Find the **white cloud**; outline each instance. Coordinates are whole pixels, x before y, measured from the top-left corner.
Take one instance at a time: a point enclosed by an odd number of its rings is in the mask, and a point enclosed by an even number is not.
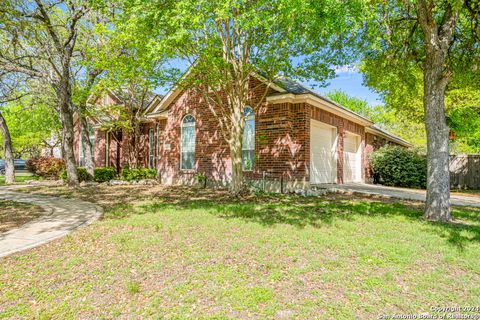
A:
[[[343,74],[350,74],[358,72],[358,69],[353,65],[345,65],[343,66],[335,66],[334,69],[336,75]]]

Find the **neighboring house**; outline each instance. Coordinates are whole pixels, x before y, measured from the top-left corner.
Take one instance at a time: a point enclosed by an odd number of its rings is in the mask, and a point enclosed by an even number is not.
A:
[[[247,106],[245,111],[246,119],[243,148],[244,173],[247,179],[263,182],[269,190],[293,190],[299,188],[307,188],[311,185],[327,183],[370,182],[371,178],[367,154],[387,143],[410,147],[409,143],[377,127],[368,119],[292,81],[282,81],[270,86],[265,100],[254,114]],[[192,90],[173,89],[164,97],[156,96],[146,108],[146,115],[142,123],[142,134],[140,162],[143,166],[157,169],[159,179],[166,184],[191,183],[199,173],[205,175],[210,183],[225,185],[230,180],[231,172],[229,149],[220,132],[218,122],[201,97]],[[92,133],[96,166],[121,166],[126,163],[124,146],[116,147],[116,142],[96,128]],[[250,88],[258,88],[251,94],[250,104],[259,100],[267,86],[258,79],[252,78]],[[103,97],[110,103],[122,103],[110,93]],[[115,162],[119,154],[121,161]]]

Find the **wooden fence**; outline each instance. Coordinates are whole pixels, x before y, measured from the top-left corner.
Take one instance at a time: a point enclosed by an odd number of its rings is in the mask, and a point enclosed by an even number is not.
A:
[[[450,156],[450,180],[451,188],[472,189],[480,189],[480,154],[473,155],[462,155]]]

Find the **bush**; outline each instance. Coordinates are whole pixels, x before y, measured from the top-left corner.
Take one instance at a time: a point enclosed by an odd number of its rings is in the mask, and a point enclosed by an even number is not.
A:
[[[31,172],[36,175],[47,178],[59,178],[61,174],[65,169],[65,165],[63,159],[52,157],[41,157],[39,158],[31,158],[26,161],[26,168]]]
[[[127,181],[136,181],[144,179],[155,179],[156,177],[156,170],[154,169],[141,168],[137,169],[131,169],[128,167],[124,167],[121,171],[120,175],[120,179]]]
[[[99,182],[106,182],[111,180],[115,178],[116,174],[116,172],[115,168],[107,167],[103,167],[105,168],[95,168],[94,171],[94,181]]]
[[[427,166],[425,157],[421,155],[415,150],[403,148],[398,146],[391,146],[387,145],[370,154],[370,161],[373,173],[378,179],[379,183],[389,186],[424,188],[426,187]]]
[[[85,167],[78,167],[77,170],[77,174],[79,182],[89,181],[91,180],[91,176],[88,173]],[[67,172],[65,169],[61,174],[61,179],[65,181],[67,180]]]

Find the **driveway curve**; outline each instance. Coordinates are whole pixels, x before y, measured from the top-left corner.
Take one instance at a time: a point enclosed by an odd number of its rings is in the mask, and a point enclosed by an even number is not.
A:
[[[25,224],[18,228],[10,230],[0,235],[0,257],[2,257],[41,245],[64,236],[70,233],[78,228],[89,224],[98,219],[103,213],[103,209],[94,204],[80,200],[38,195],[34,195],[20,192],[15,192],[15,187],[0,187],[0,200],[9,200],[19,202],[28,203],[40,206],[45,210],[45,214],[38,218]]]

